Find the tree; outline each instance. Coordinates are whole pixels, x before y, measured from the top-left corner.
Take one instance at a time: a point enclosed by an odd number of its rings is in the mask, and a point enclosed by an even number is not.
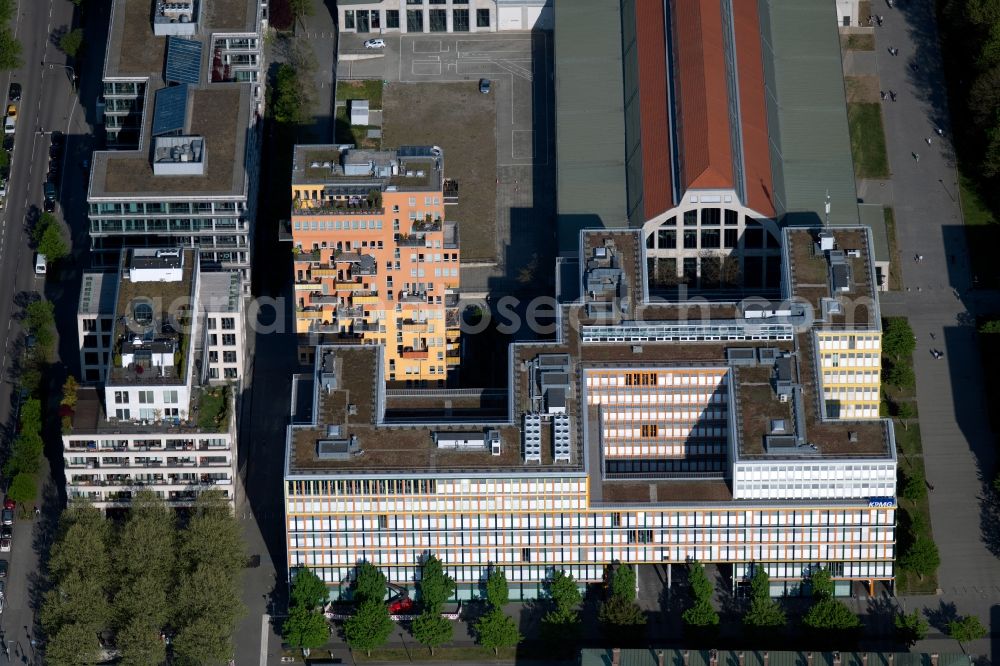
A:
[[[40,241],[37,247],[39,253],[45,255],[48,261],[55,262],[60,260],[69,254],[69,248],[60,228],[56,225],[51,225],[46,228]]]
[[[947,624],[946,633],[952,638],[962,643],[966,643],[983,638],[988,634],[987,630],[976,616],[969,615],[955,619]]]
[[[13,18],[17,8],[15,0],[0,0],[0,24],[6,24]]]
[[[495,610],[502,610],[503,606],[507,604],[509,599],[509,591],[506,577],[502,569],[494,567],[489,571],[486,583],[486,594],[490,607]]]
[[[841,602],[831,597],[820,597],[818,601],[813,604],[803,617],[803,625],[816,630],[837,631],[845,631],[855,629],[861,626],[861,621],[848,607]]]
[[[73,375],[69,375],[65,381],[63,387],[63,396],[60,404],[71,407],[75,407],[77,403],[79,384]]]
[[[513,619],[504,614],[500,608],[494,607],[477,621],[475,628],[477,640],[481,646],[495,650],[494,654],[498,656],[500,647],[510,647],[515,645],[521,640],[521,636]]]
[[[69,57],[76,57],[83,43],[83,30],[79,28],[67,32],[60,37],[59,46]]]
[[[297,124],[304,122],[306,115],[306,103],[307,99],[300,83],[298,75],[294,67],[286,63],[279,66],[275,78],[274,92],[272,98],[272,109],[275,120],[280,123]]]
[[[7,492],[7,496],[19,504],[25,504],[34,500],[37,494],[37,486],[33,474],[24,472],[19,472],[12,480]]]
[[[58,225],[58,220],[52,213],[42,212],[39,216],[32,229],[32,238],[36,245],[41,242],[42,237],[47,229],[51,226]]]
[[[145,618],[137,617],[120,628],[115,635],[115,643],[121,655],[121,659],[119,663],[123,666],[146,666],[150,664],[160,664],[165,662],[166,656],[165,644],[160,638],[161,631],[159,627],[151,626]]]
[[[431,554],[423,563],[421,569],[421,577],[419,588],[422,606],[424,611],[439,615],[441,606],[454,594],[456,587],[454,579],[445,573],[441,561]]]
[[[329,626],[326,619],[323,615],[308,608],[303,605],[296,605],[291,608],[290,614],[282,627],[282,636],[287,643],[294,647],[312,649],[323,647],[329,640],[330,634]]]
[[[553,603],[552,609],[544,616],[543,621],[558,624],[576,624],[579,620],[579,608],[582,602],[582,596],[574,578],[563,571],[556,571],[549,583],[548,588],[549,595]]]
[[[311,0],[288,0],[289,8],[296,19],[302,18],[313,15],[313,8]]]
[[[896,416],[905,429],[903,430],[908,430],[908,420],[914,418],[915,411],[911,402],[899,402],[895,404],[896,410]]]
[[[895,626],[899,640],[911,647],[918,641],[922,640],[926,637],[929,627],[928,623],[921,615],[919,611],[915,610],[909,614],[900,613],[896,615],[894,619]]]
[[[359,605],[356,612],[344,622],[344,636],[351,648],[364,650],[370,657],[371,650],[384,644],[393,628],[393,623],[389,616],[387,606],[380,600],[368,598]]]
[[[296,570],[290,593],[291,607],[302,607],[311,611],[328,600],[328,590],[326,584],[310,569],[304,567]]]
[[[619,628],[645,625],[647,619],[643,611],[634,600],[614,596],[601,603],[598,615],[600,622],[606,625]]]
[[[362,562],[357,568],[355,586],[353,597],[356,604],[361,605],[368,601],[375,601],[382,603],[386,594],[386,577],[382,572],[369,562]]]
[[[685,610],[682,614],[682,619],[687,626],[695,628],[704,628],[713,627],[719,625],[720,620],[719,615],[715,610],[709,601],[702,600],[698,600],[690,607]]]
[[[940,564],[940,557],[936,545],[932,539],[921,534],[916,536],[913,541],[899,559],[900,567],[917,574],[921,581],[924,576],[932,574]]]
[[[12,445],[10,458],[4,464],[3,468],[5,475],[9,477],[16,476],[22,473],[32,478],[33,483],[33,475],[40,469],[44,445],[42,438],[37,432],[23,431],[15,439]],[[23,492],[27,494],[21,500],[11,497],[20,503],[28,502],[34,499],[35,493],[25,488]],[[20,490],[15,494],[21,494]]]
[[[38,331],[45,328],[51,328],[54,324],[54,307],[51,301],[43,300],[35,300],[28,304],[25,309],[25,323],[28,329],[37,335]]]
[[[45,663],[54,666],[87,666],[98,663],[100,646],[98,640],[98,632],[94,627],[86,623],[72,623],[61,628],[56,632],[50,635],[45,650]]]
[[[188,526],[180,535],[178,558],[178,562],[186,562],[191,571],[201,564],[210,564],[216,567],[222,572],[235,576],[243,569],[247,560],[245,544],[243,540],[241,527],[236,520],[231,506],[220,490],[209,490],[198,495]]]
[[[199,666],[203,664],[225,664],[233,655],[232,634],[229,628],[228,619],[220,620],[212,617],[206,613],[199,616],[179,627],[172,641],[174,656],[173,663],[185,666]]]
[[[882,345],[883,353],[891,357],[894,361],[907,360],[912,354],[915,348],[915,337],[907,319],[902,317],[891,317],[884,320],[883,324]]]
[[[817,599],[821,599],[832,598],[834,593],[834,585],[831,574],[828,569],[818,568],[812,571],[810,578],[811,596]]]
[[[618,597],[631,600],[634,600],[636,596],[636,581],[635,572],[630,565],[615,562],[610,567],[610,594],[614,597]]]
[[[688,581],[691,588],[692,597],[697,601],[711,601],[714,592],[714,589],[704,570],[704,565],[696,561],[692,561],[688,563]]]
[[[432,656],[436,647],[451,641],[453,636],[453,627],[451,622],[436,612],[426,610],[414,620],[411,629],[413,637],[421,644],[428,647]]]
[[[902,474],[901,495],[909,501],[916,502],[926,496],[927,490],[924,478],[918,474]]]
[[[915,375],[912,367],[907,362],[893,362],[885,369],[884,374],[886,380],[891,384],[901,388],[912,388],[915,384]]]
[[[775,629],[785,626],[787,621],[786,614],[776,600],[771,598],[770,593],[769,577],[764,567],[759,565],[755,567],[751,582],[750,605],[743,618],[743,622],[746,627],[753,629]]]
[[[21,67],[22,63],[21,53],[22,49],[20,42],[14,36],[8,27],[5,26],[0,29],[0,70],[6,70],[17,69]]]

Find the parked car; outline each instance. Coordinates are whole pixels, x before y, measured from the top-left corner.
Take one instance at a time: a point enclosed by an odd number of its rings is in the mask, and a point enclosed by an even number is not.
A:
[[[364,47],[367,49],[378,49],[385,48],[386,44],[385,40],[380,38],[370,39],[364,42]]]
[[[7,578],[8,569],[9,565],[8,560],[4,559],[0,559],[0,578]]]
[[[16,119],[17,115],[17,106],[14,104],[9,104],[7,108],[6,116]]]
[[[10,538],[0,538],[0,552],[11,552],[11,543],[12,543]]]
[[[13,533],[11,525],[2,525],[0,528],[0,538],[12,538]]]
[[[483,94],[488,94],[491,89],[491,80],[484,78],[479,80],[479,92]]]
[[[18,102],[21,98],[22,88],[21,84],[15,82],[10,84],[9,89],[8,97],[9,101],[14,102]]]
[[[12,153],[14,149],[15,145],[15,136],[12,134],[8,134],[4,136],[3,144],[3,148]]]
[[[14,513],[12,509],[3,509],[0,513],[0,521],[4,525],[12,525],[14,521]]]
[[[3,509],[12,509],[16,508],[16,502],[12,499],[8,497],[5,497],[3,505]]]

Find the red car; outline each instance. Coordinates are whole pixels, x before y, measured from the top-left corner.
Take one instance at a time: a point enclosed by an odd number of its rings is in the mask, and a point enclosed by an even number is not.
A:
[[[3,508],[13,510],[16,506],[16,502],[8,497],[5,497]]]

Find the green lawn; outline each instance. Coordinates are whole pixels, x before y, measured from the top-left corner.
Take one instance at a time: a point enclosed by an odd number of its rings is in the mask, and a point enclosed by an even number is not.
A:
[[[841,36],[841,44],[843,49],[850,50],[873,51],[875,48],[874,34],[851,34]]]
[[[889,171],[880,103],[867,103],[855,102],[848,104],[848,117],[850,129],[852,152],[856,177],[863,179],[884,179],[889,177]]]
[[[380,139],[367,139],[367,131],[372,128],[368,126],[352,126],[349,121],[346,106],[339,106],[336,111],[335,118],[335,139],[337,143],[352,144],[359,148],[377,149],[380,148]]]
[[[884,207],[884,217],[888,239],[890,264],[889,271],[889,289],[898,291],[902,289],[902,282],[899,251],[896,234],[896,225],[894,215],[894,209],[891,207]]]
[[[365,99],[369,100],[369,108],[375,110],[383,108],[383,84],[382,80],[342,80],[337,82],[336,100]]]
[[[201,397],[199,402],[197,419],[199,428],[208,431],[219,431],[227,426],[228,397],[229,389],[225,387],[214,388],[202,390]]]
[[[900,593],[910,595],[934,595],[939,584],[936,573],[926,576],[922,579],[901,567],[896,567],[897,583]],[[905,510],[912,516],[921,516],[924,527],[922,534],[933,539],[933,534],[929,506],[929,491],[919,501],[913,502],[902,497],[898,497],[898,508]],[[901,456],[900,461],[901,469],[909,476],[914,476],[921,479],[925,478],[923,459],[921,453],[913,456]],[[897,534],[897,545],[900,538]],[[917,440],[917,447],[921,446]],[[897,558],[901,555],[897,551]]]

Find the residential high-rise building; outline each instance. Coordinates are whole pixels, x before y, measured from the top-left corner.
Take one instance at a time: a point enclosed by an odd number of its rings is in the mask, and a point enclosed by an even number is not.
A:
[[[104,93],[101,106],[108,150],[93,154],[87,199],[93,262],[97,266],[114,266],[121,247],[179,245],[199,248],[203,268],[240,271],[245,293],[249,294],[252,228],[255,221],[260,144],[260,120],[263,100],[261,30],[264,21],[262,0],[207,0],[164,3],[158,0],[114,0],[104,75]]]
[[[235,393],[242,377],[244,324],[239,273],[233,272],[201,273],[197,250],[176,248],[134,248],[122,252],[118,272],[85,275],[78,316],[82,365],[86,381],[100,381],[100,386],[81,388],[63,433],[68,498],[85,497],[101,508],[125,506],[136,491],[149,488],[175,506],[191,504],[199,491],[219,486],[231,501],[235,479],[236,443]]]
[[[307,566],[327,581],[332,597],[346,591],[358,561],[372,562],[396,585],[414,586],[423,557],[437,555],[458,583],[458,598],[476,597],[489,566],[503,568],[515,598],[535,597],[553,570],[564,570],[581,583],[600,581],[609,563],[673,565],[692,559],[725,566],[735,587],[747,580],[756,565],[767,568],[774,594],[795,593],[815,567],[829,568],[838,594],[849,594],[854,586],[892,585],[894,579],[896,459],[893,423],[877,415],[881,327],[870,230],[864,227],[788,228],[781,232],[780,298],[736,301],[659,301],[649,298],[644,230],[583,230],[576,259],[561,258],[556,333],[554,340],[517,342],[509,348],[509,397],[503,413],[476,411],[481,394],[442,390],[440,414],[413,416],[409,392],[385,391],[386,357],[374,346],[320,345],[313,373],[296,377],[286,445],[285,502],[289,569]]]
[[[318,145],[299,145],[295,150],[292,183],[291,232],[295,253],[296,332],[383,346],[386,382],[403,386],[444,386],[450,369],[459,361],[459,317],[456,292],[459,285],[460,252],[457,223],[445,222],[444,155],[438,147],[404,147],[389,151],[368,151]]]

